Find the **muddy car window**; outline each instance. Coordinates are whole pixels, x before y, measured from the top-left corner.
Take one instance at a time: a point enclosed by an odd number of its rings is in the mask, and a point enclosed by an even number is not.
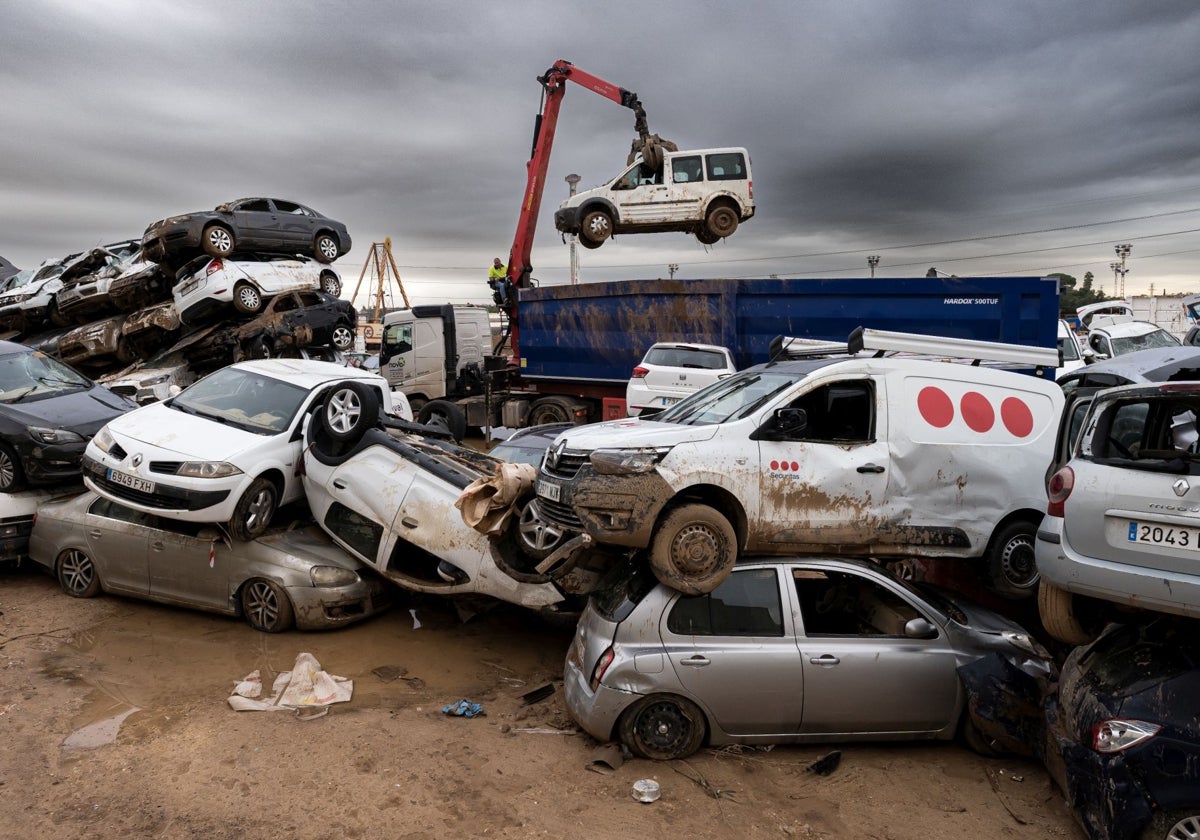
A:
[[[171,407],[184,412],[234,424],[253,432],[272,434],[285,431],[309,392],[305,389],[287,382],[232,368],[226,368],[210,375],[184,391],[170,403]]]
[[[920,616],[915,608],[891,591],[860,576],[837,572],[822,573],[818,576],[808,572],[803,575],[797,575],[794,580],[800,602],[805,634],[809,636],[903,636],[905,623]]]
[[[367,562],[374,563],[383,534],[383,528],[354,511],[335,501],[326,515],[325,524],[336,537],[347,544]]]
[[[782,610],[777,576],[774,569],[736,570],[722,585],[707,595],[679,598],[671,610],[668,620],[668,631],[678,635],[729,636],[783,636]]]
[[[702,170],[701,157],[697,156],[689,156],[677,157],[673,159],[673,179],[675,183],[690,183],[702,180]]]
[[[88,513],[94,515],[105,518],[153,528],[158,527],[158,517],[151,514],[136,511],[101,497],[96,499],[88,509]]]
[[[747,170],[742,153],[718,153],[707,156],[707,175],[709,180],[732,180],[745,179]]]
[[[792,386],[804,377],[805,373],[754,373],[725,379],[684,400],[667,410],[655,416],[655,421],[691,425],[710,425],[740,419],[754,412],[769,400]]]
[[[801,437],[806,440],[836,442],[869,440],[873,438],[874,403],[872,386],[868,381],[849,383],[838,383],[818,388],[801,396],[792,402],[791,406],[804,409],[807,415],[807,427]]]

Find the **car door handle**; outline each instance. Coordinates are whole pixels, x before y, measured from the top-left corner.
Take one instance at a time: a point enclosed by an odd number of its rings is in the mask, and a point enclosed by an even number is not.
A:
[[[335,489],[346,489],[346,485],[344,481],[336,479],[332,482]]]
[[[409,516],[406,516],[401,519],[401,524],[410,529],[418,527],[419,521],[416,519]]]
[[[680,664],[685,666],[698,668],[706,666],[710,664],[711,660],[706,657],[699,655],[694,655],[685,659],[681,660]]]
[[[809,661],[811,664],[818,665],[831,665],[829,666],[840,664],[840,659],[835,656],[826,654],[819,657],[811,657]]]
[[[89,537],[96,539],[100,539],[104,533],[99,530],[90,530],[87,532]]]
[[[865,464],[857,468],[857,473],[884,473],[884,467],[874,464]]]
[[[161,541],[154,541],[150,546],[156,551],[161,551],[165,549],[165,544]]]

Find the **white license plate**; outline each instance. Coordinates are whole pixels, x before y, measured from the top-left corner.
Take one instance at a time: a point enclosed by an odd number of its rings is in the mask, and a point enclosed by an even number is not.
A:
[[[561,502],[561,486],[556,484],[540,480],[537,483],[537,488],[536,492],[538,496],[542,497],[554,502]]]
[[[179,289],[180,296],[184,296],[190,293],[200,285],[200,280],[193,280],[185,283]]]
[[[155,488],[154,482],[153,482],[109,468],[107,472],[107,476],[110,481],[116,484],[128,487],[135,490],[146,493],[153,493]]]
[[[1172,526],[1168,526],[1132,521],[1128,524],[1127,535],[1127,541],[1133,543],[1179,548],[1193,550],[1200,550],[1200,529]]]
[[[678,397],[660,397],[660,404],[665,407],[673,405],[678,402],[679,402],[680,398]]]

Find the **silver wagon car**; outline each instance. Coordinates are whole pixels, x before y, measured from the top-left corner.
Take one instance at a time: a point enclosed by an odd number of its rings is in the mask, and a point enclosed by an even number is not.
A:
[[[933,588],[909,584],[871,563],[832,559],[762,558],[740,562],[726,581],[708,595],[686,596],[657,582],[645,564],[629,564],[594,593],[580,621],[565,663],[565,698],[570,713],[585,731],[603,742],[617,737],[639,756],[652,759],[681,758],[708,744],[874,740],[951,739],[960,731],[969,745],[984,753],[997,746],[991,723],[972,714],[983,705],[998,706],[998,684],[1029,681],[1033,696],[1053,669],[1049,654],[1012,621]],[[976,678],[974,668],[983,661],[992,674],[1004,674],[1003,679]],[[967,702],[985,684],[986,703]]]
[[[353,623],[387,607],[390,589],[313,527],[268,533],[254,541],[224,541],[216,527],[162,518],[132,510],[89,491],[73,498],[44,503],[39,509],[30,540],[30,558],[53,573],[69,596],[91,597],[104,592],[243,617],[252,628],[268,633],[289,629],[327,629]]]

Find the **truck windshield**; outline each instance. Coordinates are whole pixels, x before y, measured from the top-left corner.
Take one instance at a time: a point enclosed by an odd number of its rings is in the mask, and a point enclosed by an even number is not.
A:
[[[705,425],[718,424],[741,419],[754,413],[769,401],[805,378],[807,372],[768,372],[762,371],[737,375],[713,384],[654,417],[654,421],[690,425]]]

